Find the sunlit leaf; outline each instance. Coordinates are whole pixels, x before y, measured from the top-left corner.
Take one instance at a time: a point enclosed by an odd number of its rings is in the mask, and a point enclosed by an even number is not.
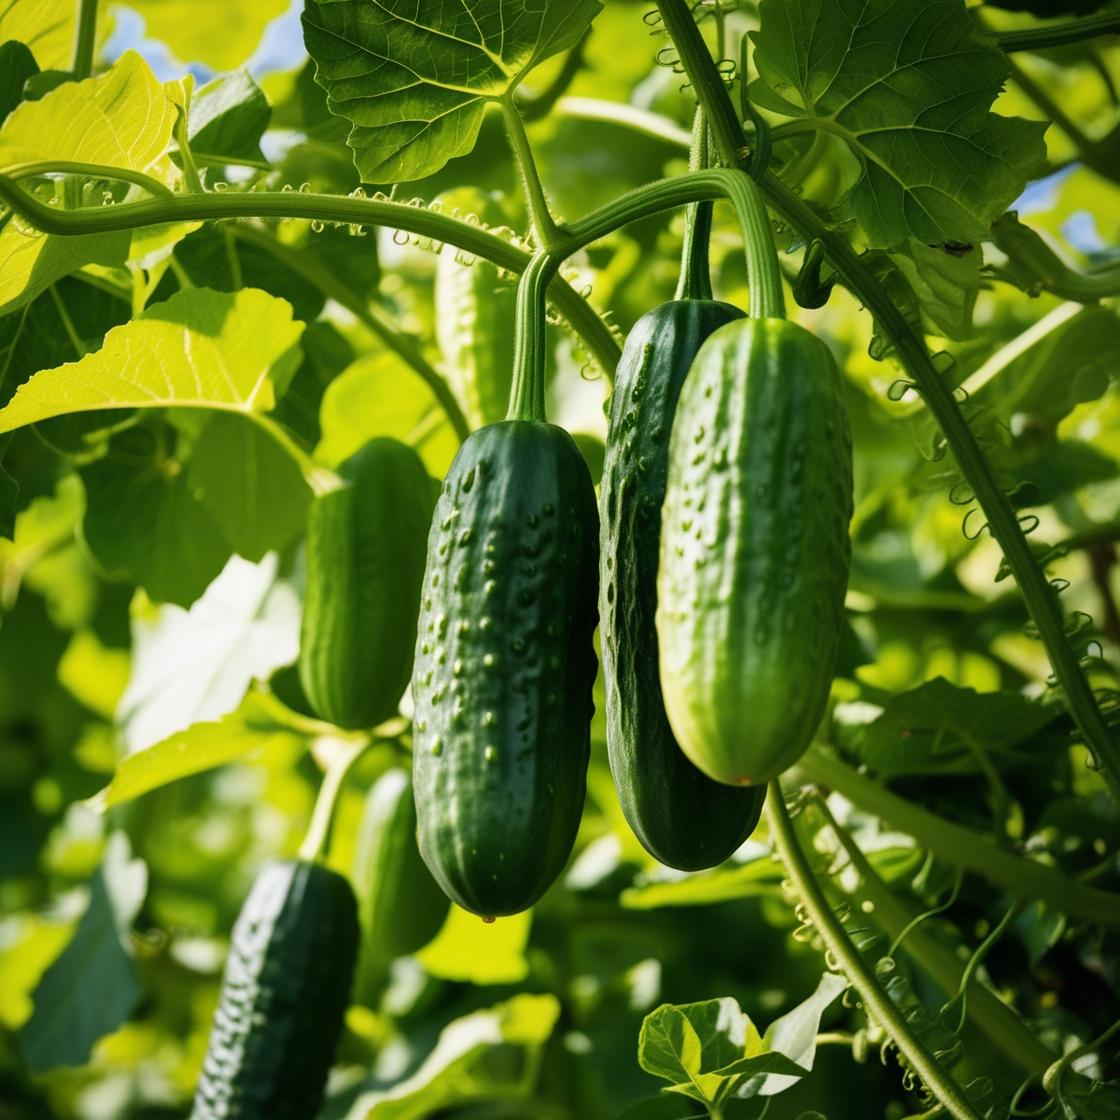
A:
[[[532,920],[530,912],[504,917],[492,923],[485,923],[475,915],[453,905],[441,930],[431,942],[417,954],[417,958],[429,974],[446,979],[481,984],[515,983],[527,977],[529,966],[525,955]]]
[[[178,59],[185,63],[199,62],[216,70],[231,70],[245,62],[257,46],[268,23],[289,9],[289,0],[239,0],[235,4],[224,0],[127,0],[128,4],[144,16],[146,35],[167,44]]]
[[[230,294],[201,289],[184,289],[108,333],[101,348],[76,362],[41,372],[24,384],[0,414],[0,433],[48,418],[78,412],[126,407],[149,408],[169,406],[222,409],[242,412],[266,411],[274,406],[276,369],[286,379],[290,374],[303,324],[292,320],[291,305],[253,288]]]
[[[330,110],[351,120],[349,143],[364,181],[391,182],[421,178],[473,148],[487,102],[504,96],[536,63],[576,44],[601,8],[600,0],[482,0],[469,5],[443,0],[418,8],[414,0],[308,0],[303,17],[305,40],[317,67],[317,80],[328,90]]]
[[[802,118],[841,137],[859,159],[862,172],[847,201],[873,247],[890,248],[912,238],[927,244],[978,241],[991,223],[1016,197],[1044,155],[1042,123],[995,115],[989,110],[1009,72],[1006,58],[992,43],[981,38],[966,7],[957,0],[875,0],[857,5],[832,3],[827,0],[762,0],[754,56],[760,77],[751,87],[757,103],[785,116]]]

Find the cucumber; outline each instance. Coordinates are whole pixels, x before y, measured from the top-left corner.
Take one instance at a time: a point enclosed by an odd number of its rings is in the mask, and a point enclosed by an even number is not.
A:
[[[308,1120],[317,1114],[349,1000],[358,940],[358,923],[354,895],[346,879],[328,868],[299,859],[268,863],[258,875],[235,924],[209,1043],[192,1109],[191,1120]]]
[[[584,801],[594,678],[598,531],[595,497],[587,467],[568,432],[542,421],[510,420],[480,428],[464,442],[445,481],[430,535],[414,677],[414,779],[421,854],[441,888],[459,905],[489,919],[529,908],[562,870],[573,846]]]
[[[509,401],[514,363],[514,329],[517,282],[501,275],[496,265],[480,258],[469,264],[460,253],[446,248],[440,255],[436,270],[435,291],[436,332],[447,379],[472,429],[504,419]],[[446,193],[438,199],[445,213],[457,208],[463,216],[473,214],[494,232],[502,232],[507,222],[500,196],[465,186]]]
[[[421,459],[411,447],[385,436],[370,441],[338,469],[348,485],[314,499],[309,514],[306,551],[306,581],[298,672],[304,692],[318,716],[342,728],[359,729],[371,727],[395,714],[410,679],[427,537],[433,505],[432,484]]]
[[[850,559],[848,524],[852,511],[852,442],[839,371],[826,344],[787,320],[761,319],[732,322],[713,333],[700,349],[681,394],[672,432],[659,564],[657,627],[660,649],[660,677],[670,726],[685,753],[708,777],[730,784],[759,785],[787,770],[808,747],[826,708],[841,633]]]
[[[714,300],[686,300],[667,302],[643,315],[628,335],[616,373],[608,424],[607,451],[601,486],[600,611],[608,758],[625,818],[644,848],[660,862],[682,870],[700,870],[721,863],[746,840],[758,823],[765,789],[734,789],[708,778],[686,757],[674,737],[664,710],[658,668],[658,644],[655,623],[662,503],[665,496],[670,429],[681,389],[700,344],[716,329],[744,316],[737,308]]]
[[[395,768],[381,775],[368,792],[359,826],[351,878],[355,885],[364,947],[375,960],[383,963],[418,950],[434,938],[447,915],[449,903],[421,859],[416,839],[416,818],[411,777],[407,770]]]

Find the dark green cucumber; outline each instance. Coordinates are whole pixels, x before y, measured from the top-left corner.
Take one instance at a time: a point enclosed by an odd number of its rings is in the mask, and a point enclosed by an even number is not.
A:
[[[826,709],[841,631],[850,559],[848,524],[852,511],[852,445],[840,374],[826,344],[786,319],[741,320],[718,329],[701,347],[682,391],[672,432],[660,556],[657,623],[662,687],[670,724],[683,750],[709,777],[731,784],[762,784],[794,764],[809,744]]]
[[[395,714],[410,679],[428,530],[433,506],[431,482],[422,461],[412,447],[383,436],[369,442],[338,469],[349,485],[316,498],[310,508],[307,532],[306,586],[298,673],[307,698],[320,717],[342,728],[369,728]]]
[[[511,419],[479,429],[463,444],[447,476],[431,528],[414,677],[414,779],[421,855],[446,894],[463,907],[488,918],[523,911],[539,898],[563,868],[573,846],[584,802],[596,660],[592,641],[596,618],[598,510],[588,469],[567,431],[544,422]]]
[[[190,1120],[309,1120],[317,1114],[348,1004],[358,940],[358,923],[354,895],[346,879],[325,867],[298,859],[267,864],[258,876],[234,926],[218,1004]]]
[[[359,901],[359,918],[367,951],[381,963],[418,950],[434,938],[447,915],[449,902],[421,859],[416,838],[416,818],[411,777],[407,770],[393,769],[382,775],[368,791],[357,835],[352,878]]]
[[[607,748],[611,769],[626,820],[646,850],[661,862],[681,870],[700,870],[722,862],[747,839],[759,821],[765,789],[734,789],[706,777],[683,753],[668,724],[661,693],[655,620],[662,501],[665,495],[671,423],[688,370],[703,341],[717,328],[744,316],[735,306],[710,300],[681,300],[663,304],[642,316],[628,335],[616,375],[610,411],[605,462],[601,486],[600,605],[601,644],[606,700]]]

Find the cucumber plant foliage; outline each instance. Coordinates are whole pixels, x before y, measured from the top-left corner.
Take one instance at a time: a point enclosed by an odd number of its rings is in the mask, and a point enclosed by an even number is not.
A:
[[[13,0],[0,6],[0,753],[3,757],[0,1093],[13,1115],[398,1118],[441,1115],[669,1118],[946,1116],[1088,1120],[1120,1114],[1116,930],[1120,927],[1120,612],[1117,608],[1120,150],[1112,5],[942,0],[645,0],[318,0],[207,4],[82,0]]]

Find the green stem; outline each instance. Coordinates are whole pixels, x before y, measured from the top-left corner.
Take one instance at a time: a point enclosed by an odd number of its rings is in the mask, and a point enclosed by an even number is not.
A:
[[[1120,15],[1115,12],[1107,12],[1097,15],[1025,29],[996,32],[997,45],[1007,53],[1019,51],[1035,51],[1081,41],[1099,36],[1120,33]]]
[[[78,9],[72,70],[76,80],[82,80],[91,76],[93,69],[93,63],[96,44],[96,31],[99,0],[78,0]]]
[[[865,777],[822,748],[814,744],[797,764],[804,779],[840,793],[863,811],[873,814],[914,838],[922,846],[949,863],[975,873],[1023,900],[1044,900],[1060,912],[1110,927],[1120,927],[1120,896],[1074,881],[1050,866],[1013,854],[986,836],[942,818],[886,789],[883,785]]]
[[[0,173],[0,200],[43,232],[65,235],[127,230],[172,222],[237,218],[296,219],[394,228],[455,246],[475,256],[482,257],[511,272],[521,273],[530,261],[530,254],[481,228],[420,207],[388,201],[297,192],[233,192],[177,195],[116,206],[64,211],[42,204]],[[608,376],[612,375],[620,356],[620,346],[608,326],[565,280],[557,277],[551,298],[559,311],[583,339],[594,358]]]
[[[428,360],[414,340],[368,303],[357,296],[314,256],[297,251],[266,232],[250,226],[231,226],[226,227],[238,238],[258,246],[272,254],[288,268],[305,279],[323,294],[348,310],[388,348],[398,355],[428,386],[445,413],[459,440],[464,440],[470,432],[470,427],[447,381]]]
[[[709,244],[711,232],[713,203],[709,202],[692,203],[686,210],[681,267],[674,299],[712,300],[709,256]],[[698,107],[695,113],[689,164],[689,171],[697,171],[707,166],[708,151],[707,128],[702,109]]]
[[[305,838],[299,850],[299,858],[306,861],[316,861],[323,857],[329,838],[336,802],[350,768],[371,744],[370,738],[364,737],[356,740],[340,743],[338,751],[328,766],[322,781]]]
[[[315,495],[320,496],[337,489],[342,485],[342,481],[336,473],[319,463],[296,441],[280,423],[270,416],[252,411],[240,413],[268,434],[297,464],[306,483]]]
[[[799,844],[778,781],[773,781],[766,802],[766,812],[772,842],[805,912],[821,937],[829,953],[861,998],[870,1020],[882,1026],[926,1089],[950,1115],[960,1120],[981,1120],[955,1082],[939,1064],[882,988],[873,972],[853,944],[828,902]]]
[[[965,966],[950,948],[915,924],[914,910],[899,899],[877,873],[853,839],[834,819],[821,797],[816,803],[860,878],[859,892],[872,907],[868,914],[893,942],[906,932],[900,948],[918,964],[947,996],[952,997],[960,991]],[[969,1018],[1007,1059],[1025,1072],[1041,1074],[1056,1056],[1041,1043],[1014,1010],[997,997],[992,991],[973,979],[967,986]],[[899,950],[892,948],[891,957]]]
[[[518,285],[515,320],[515,354],[511,394],[507,419],[545,421],[546,297],[548,286],[560,265],[560,259],[542,251],[536,255],[525,270]]]
[[[36,161],[13,165],[3,168],[0,173],[12,180],[17,181],[28,178],[53,174],[82,175],[116,181],[129,182],[142,187],[155,195],[166,197],[174,196],[174,192],[162,182],[142,172],[80,161],[52,160],[48,161]]]
[[[177,117],[174,134],[179,150],[185,182],[189,191],[200,194],[204,188],[193,154],[189,138],[188,127],[188,114],[183,108],[177,106]]]
[[[1017,214],[1004,214],[991,225],[992,242],[1009,258],[1012,273],[1021,286],[1032,286],[1034,290],[1046,290],[1064,299],[1086,304],[1120,294],[1120,266],[1112,265],[1087,273],[1070,267],[1046,242],[1038,232],[1018,220]]]
[[[537,246],[541,251],[554,252],[564,242],[564,236],[551,214],[537,166],[521,115],[511,96],[506,96],[500,102],[508,135],[525,193]]]

